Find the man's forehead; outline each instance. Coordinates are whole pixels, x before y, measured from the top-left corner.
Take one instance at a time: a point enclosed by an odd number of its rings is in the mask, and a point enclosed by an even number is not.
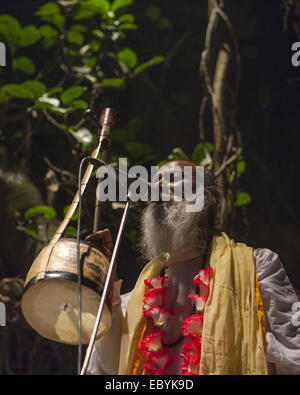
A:
[[[159,170],[159,173],[168,172],[171,170],[181,168],[183,171],[184,167],[190,167],[194,168],[198,167],[192,162],[185,160],[175,160],[177,161],[172,161],[168,162],[162,166],[161,167]]]

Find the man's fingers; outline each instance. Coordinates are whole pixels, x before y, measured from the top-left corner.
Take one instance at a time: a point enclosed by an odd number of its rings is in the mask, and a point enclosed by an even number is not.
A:
[[[102,231],[102,235],[103,241],[106,247],[110,249],[113,249],[113,243],[111,233],[109,229],[106,229]]]
[[[101,240],[103,241],[103,244],[107,249],[112,250],[113,248],[113,243],[111,234],[109,229],[104,229],[106,230],[100,230],[92,234],[87,236],[85,240],[87,241],[91,241],[98,242]]]
[[[104,232],[105,231],[102,230],[98,231],[87,236],[85,240],[88,241],[97,241],[103,238],[103,234]]]

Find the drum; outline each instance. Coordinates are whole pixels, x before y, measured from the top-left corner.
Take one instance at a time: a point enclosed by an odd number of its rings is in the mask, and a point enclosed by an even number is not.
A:
[[[50,244],[43,248],[33,263],[26,277],[21,305],[24,316],[29,325],[42,336],[48,339],[67,344],[78,344],[78,296],[77,273],[77,253],[76,240],[63,238],[54,244]],[[88,344],[93,331],[104,285],[109,266],[109,260],[91,243],[80,241],[80,256],[82,272],[82,316],[82,344]],[[105,334],[111,328],[111,316],[109,303],[105,303],[100,324],[98,328],[96,339]]]

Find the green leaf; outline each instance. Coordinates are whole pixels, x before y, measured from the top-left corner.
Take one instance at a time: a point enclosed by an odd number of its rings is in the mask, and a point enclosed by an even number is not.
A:
[[[165,59],[165,57],[164,56],[160,56],[158,55],[154,57],[148,62],[151,66],[156,65],[164,61]]]
[[[7,94],[13,97],[18,98],[31,99],[38,98],[43,95],[46,91],[46,87],[43,83],[36,81],[32,80],[28,80],[21,84],[22,85],[14,84],[8,84],[3,87],[2,86],[2,91]]]
[[[203,143],[201,143],[197,144],[193,151],[192,156],[192,161],[199,165],[201,162],[206,156],[205,151],[205,147],[208,153],[210,153],[214,150],[214,146],[211,144],[207,142]]]
[[[45,109],[50,110],[54,107],[53,106],[51,103],[45,102],[36,102],[34,106],[32,106],[31,110],[36,109]]]
[[[134,75],[136,75],[151,67],[155,65],[157,65],[165,60],[165,57],[161,56],[155,56],[147,62],[140,64],[134,71]]]
[[[163,160],[159,161],[156,165],[159,169],[161,167],[168,162],[167,160]]]
[[[75,24],[73,25],[72,25],[67,35],[67,38],[68,42],[78,44],[82,44],[82,43],[84,40],[84,36],[82,33],[86,32],[87,28],[87,27],[81,24]]]
[[[251,196],[246,192],[242,190],[238,190],[237,192],[235,205],[236,207],[240,207],[248,204],[251,203]]]
[[[81,86],[77,86],[75,87],[71,87],[64,91],[61,96],[61,100],[64,105],[68,105],[73,101],[82,95],[86,89],[85,87]]]
[[[47,96],[52,96],[58,93],[61,93],[63,91],[62,87],[60,87],[51,89],[47,92]]]
[[[88,107],[88,103],[86,101],[82,100],[76,100],[74,101],[73,101],[71,105],[72,107],[72,109],[76,110],[80,109],[81,110],[86,110]]]
[[[77,235],[77,231],[75,227],[68,225],[64,233],[64,237],[68,237],[73,238]]]
[[[45,205],[45,206],[38,205],[31,208],[26,211],[24,216],[25,220],[39,216],[43,216],[46,219],[55,219],[56,217],[56,212],[52,207],[48,206]]]
[[[106,0],[89,0],[88,3],[91,3],[91,6],[95,9],[100,13],[107,13],[110,9],[110,2]]]
[[[35,14],[35,15],[42,16],[49,16],[60,13],[60,7],[54,2],[49,2],[40,7],[40,8]]]
[[[125,63],[128,67],[130,69],[134,68],[136,65],[138,61],[137,55],[134,51],[129,48],[124,48],[124,49],[117,53],[117,58],[121,61]]]
[[[121,23],[118,27],[118,30],[137,30],[137,25],[132,23],[124,23],[122,25]]]
[[[88,66],[92,68],[95,67],[97,60],[97,58],[95,57],[89,57],[91,58],[87,58],[83,60],[84,65]]]
[[[31,45],[38,41],[41,37],[40,31],[33,25],[28,25],[21,31],[20,36],[18,40],[17,44],[22,47],[26,47]]]
[[[50,23],[54,25],[60,30],[62,30],[64,26],[65,22],[65,18],[63,15],[59,14],[55,14],[50,16],[45,16],[41,17],[42,20],[46,22]]]
[[[71,31],[68,32],[67,36],[67,40],[69,43],[76,44],[82,44],[82,43],[84,40],[84,36],[79,32],[71,30]]]
[[[64,117],[69,110],[69,108],[55,107],[51,107],[50,109],[49,107],[49,111],[59,116],[60,116]]]
[[[7,41],[8,44],[12,46],[13,45],[17,42],[19,36],[21,31],[21,26],[18,20],[15,18],[9,15],[3,14],[4,15],[0,15],[0,34],[4,36]]]
[[[25,99],[33,99],[34,97],[33,93],[29,90],[24,87],[24,86],[16,84],[7,84],[2,87],[1,92],[2,92],[16,98]]]
[[[44,95],[38,99],[35,104],[33,108],[42,108],[51,109],[54,107],[59,107],[60,103],[60,102],[58,99],[49,97],[46,95]]]
[[[72,221],[77,221],[79,216],[79,212],[78,208],[77,208],[74,213],[72,217],[71,218]],[[64,207],[63,212],[63,216],[65,217],[67,213],[67,212],[69,209],[70,205],[68,205]]]
[[[32,93],[32,94],[34,98],[38,98],[42,96],[46,91],[46,85],[38,81],[32,80],[26,80],[21,86],[25,88]]]
[[[149,62],[145,62],[141,64],[134,70],[134,75],[136,75],[142,72],[151,67],[151,63],[150,65]]]
[[[111,7],[111,11],[115,12],[121,8],[128,6],[132,4],[132,0],[114,0]]]
[[[169,160],[175,160],[180,159],[189,160],[189,158],[187,154],[179,147],[178,148],[174,148],[172,152],[168,157]]]
[[[35,222],[31,223],[29,225],[25,227],[24,232],[30,236],[34,236],[33,237],[38,235],[38,224]]]
[[[90,49],[94,52],[98,52],[101,46],[101,42],[98,40],[92,40],[90,43]]]
[[[105,34],[100,30],[94,29],[92,32],[93,35],[98,38],[103,39],[105,38]]]
[[[57,14],[50,17],[44,18],[44,20],[48,22],[52,22],[59,30],[63,29],[65,22],[65,17],[63,15]]]
[[[71,26],[70,30],[71,30],[75,31],[80,32],[82,33],[87,31],[87,27],[85,25],[81,24],[75,24]]]
[[[106,0],[89,0],[87,1],[80,1],[80,6],[74,17],[74,20],[79,20],[91,17],[97,14],[103,14],[108,12],[110,7],[110,3]]]
[[[124,14],[122,15],[118,18],[118,19],[120,23],[133,23],[135,22],[135,18],[134,15],[130,14]]]
[[[246,162],[243,160],[238,160],[236,166],[237,171],[239,174],[243,174],[245,172],[246,168]]]
[[[35,66],[31,59],[30,59],[27,57],[20,57],[13,60],[13,62],[14,68],[19,70],[27,74],[34,74],[35,70]]]
[[[101,87],[104,88],[108,88],[121,89],[125,88],[125,82],[123,78],[106,78],[108,79],[104,79],[101,83]]]
[[[58,31],[51,26],[49,25],[42,25],[39,30],[42,38],[43,37],[44,38],[44,42],[47,47],[48,47],[54,44],[55,40],[57,39],[59,35]]]
[[[74,20],[79,20],[88,18],[94,16],[96,13],[96,11],[87,8],[81,7],[77,12],[74,17]]]

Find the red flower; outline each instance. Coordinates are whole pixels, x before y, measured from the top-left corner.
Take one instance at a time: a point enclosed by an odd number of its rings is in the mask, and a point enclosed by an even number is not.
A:
[[[165,347],[164,348],[159,350],[156,352],[151,352],[148,354],[148,358],[146,363],[144,365],[144,369],[149,373],[153,375],[164,375],[167,367],[173,360],[173,358],[169,355],[168,354],[168,349],[169,348]]]
[[[188,295],[189,298],[193,299],[198,314],[199,313],[203,313],[206,301],[207,301],[208,297],[201,296],[197,294],[193,294],[195,295]]]
[[[139,346],[139,350],[143,350],[146,354],[150,352],[155,352],[162,348],[162,344],[161,342],[162,338],[165,334],[165,332],[157,329],[156,329],[152,331],[152,333],[147,336],[140,342]]]
[[[184,320],[181,328],[183,336],[187,337],[189,336],[193,338],[200,339],[198,338],[202,335],[203,321],[203,315],[195,314],[194,314]]]
[[[168,278],[165,276],[163,277],[152,278],[144,280],[144,283],[151,288],[156,288],[167,287],[168,285]]]
[[[145,293],[143,309],[144,312],[151,308],[151,307],[164,305],[165,302],[166,288],[160,287],[162,288],[153,288],[149,290]]]
[[[157,306],[156,306],[144,311],[145,318],[152,318],[154,323],[154,326],[159,328],[163,328],[166,324],[171,315],[175,315],[175,313],[171,310],[169,308]]]
[[[180,355],[180,356],[185,358],[190,355],[200,355],[201,351],[201,341],[195,339],[190,341],[185,344]]]
[[[205,270],[203,269],[200,269],[198,273],[195,277],[193,281],[194,284],[199,285],[202,283],[204,283],[207,287],[209,284],[213,269],[211,267]]]
[[[192,354],[190,355],[184,359],[184,361],[182,365],[182,369],[181,371],[182,375],[198,375],[199,373],[200,360],[200,356],[198,355]]]

